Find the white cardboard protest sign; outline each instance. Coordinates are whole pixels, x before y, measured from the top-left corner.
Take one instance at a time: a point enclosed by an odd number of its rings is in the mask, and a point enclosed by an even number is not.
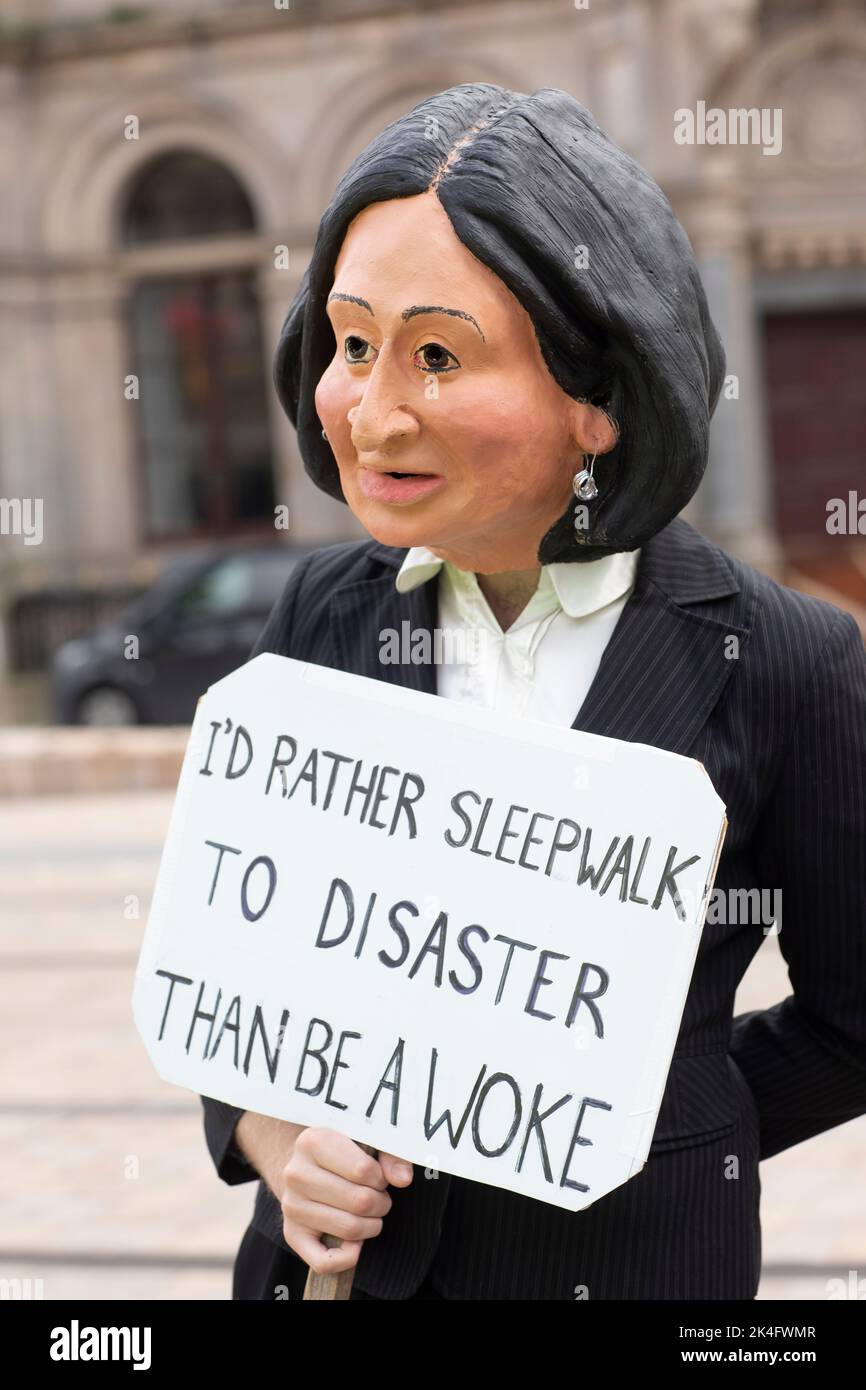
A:
[[[441,1170],[515,1191],[576,1211],[637,1174],[646,1160],[678,1031],[726,823],[723,806],[700,763],[665,751],[499,714],[350,674],[265,653],[212,687],[198,704],[141,953],[134,992],[135,1023],[162,1078],[231,1104],[305,1125],[331,1128],[420,1165],[431,1177]]]

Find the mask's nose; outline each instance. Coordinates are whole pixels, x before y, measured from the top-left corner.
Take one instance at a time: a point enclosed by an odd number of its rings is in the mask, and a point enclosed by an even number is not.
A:
[[[367,379],[360,401],[347,412],[353,446],[359,455],[366,454],[387,453],[399,440],[416,436],[421,428],[418,418],[406,400],[406,383],[381,356]]]

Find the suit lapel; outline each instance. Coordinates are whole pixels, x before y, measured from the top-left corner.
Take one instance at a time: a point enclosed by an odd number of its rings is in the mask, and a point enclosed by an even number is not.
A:
[[[595,734],[651,745],[686,754],[718,701],[750,634],[750,628],[698,610],[704,605],[739,593],[739,586],[723,554],[679,518],[648,542],[642,551],[635,586],[602,657],[599,668],[572,727]],[[737,638],[737,649],[731,647],[731,638]]]
[[[718,700],[736,665],[727,638],[737,637],[740,653],[748,639],[750,628],[701,611],[704,605],[739,593],[734,574],[720,552],[679,518],[648,542],[642,550],[635,587],[624,608],[590,688],[572,727],[590,733],[659,747],[687,754]],[[372,542],[368,553],[385,564],[385,573],[379,578],[354,582],[333,591],[330,603],[330,631],[335,667],[429,693],[436,694],[436,668],[431,661],[382,662],[380,655],[389,630],[396,634],[405,657],[420,631],[431,635],[437,621],[437,583],[435,578],[402,595],[395,590],[395,573],[407,551]]]
[[[725,657],[726,637],[736,636],[742,646],[748,634],[745,629],[679,608],[663,592],[649,588],[639,596],[635,592],[626,605],[585,700],[572,727],[595,734],[657,746],[673,752],[687,753],[717,702],[736,662]]]

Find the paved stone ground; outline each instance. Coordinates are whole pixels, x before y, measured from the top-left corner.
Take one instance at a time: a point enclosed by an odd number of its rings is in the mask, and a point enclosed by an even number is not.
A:
[[[230,1296],[231,1259],[251,1208],[254,1185],[229,1188],[217,1180],[204,1145],[198,1098],[159,1081],[134,1030],[130,1002],[133,973],[172,799],[170,792],[142,792],[119,795],[35,798],[0,803],[0,975],[4,982],[4,1006],[0,1013],[0,1193],[0,1279],[41,1280],[45,1299],[224,1299]],[[826,1299],[830,1279],[866,1278],[866,1116],[790,1150],[762,1164],[764,1257],[760,1298]],[[736,1011],[765,1006],[788,993],[786,971],[774,937],[769,936],[741,988]]]

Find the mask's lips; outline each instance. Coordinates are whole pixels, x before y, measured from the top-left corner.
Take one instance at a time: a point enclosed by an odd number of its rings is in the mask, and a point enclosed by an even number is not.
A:
[[[360,490],[365,497],[376,502],[395,504],[415,502],[443,488],[446,482],[444,476],[426,471],[412,472],[402,469],[389,471],[361,466],[358,481]]]

